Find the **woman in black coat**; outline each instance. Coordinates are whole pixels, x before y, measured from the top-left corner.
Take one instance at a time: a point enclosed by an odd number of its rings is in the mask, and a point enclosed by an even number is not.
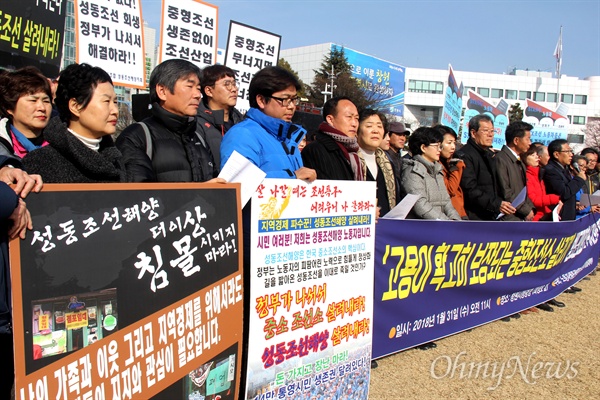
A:
[[[52,119],[43,134],[49,145],[31,152],[23,159],[24,168],[30,173],[40,174],[46,183],[83,183],[106,182],[124,182],[126,178],[125,171],[121,162],[121,155],[115,146],[110,135],[115,132],[118,116],[117,100],[112,81],[109,75],[103,69],[85,64],[74,64],[69,66],[61,73],[55,101],[60,116]]]

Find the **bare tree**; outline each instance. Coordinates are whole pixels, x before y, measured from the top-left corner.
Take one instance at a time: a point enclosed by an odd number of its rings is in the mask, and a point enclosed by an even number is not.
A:
[[[119,116],[117,121],[116,130],[113,135],[113,139],[116,139],[122,131],[132,124],[136,122],[133,118],[131,110],[129,105],[125,103],[119,103]]]

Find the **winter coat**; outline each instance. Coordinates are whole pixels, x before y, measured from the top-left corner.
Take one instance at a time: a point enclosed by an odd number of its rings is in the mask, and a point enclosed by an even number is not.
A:
[[[336,141],[331,137],[320,131],[317,131],[315,140],[307,145],[302,152],[302,157],[305,167],[314,169],[317,174],[317,178],[321,180],[325,179],[330,180],[355,180],[350,162],[346,158]]]
[[[576,220],[576,195],[578,191],[584,187],[586,181],[577,176],[572,177],[568,171],[556,160],[553,159],[546,165],[543,179],[546,186],[547,193],[559,195],[563,205],[560,213],[561,221]]]
[[[244,120],[230,129],[225,135],[221,144],[221,168],[223,167],[233,152],[236,151],[256,165],[265,173],[267,178],[295,178],[295,171],[303,166],[302,160],[297,146],[307,132],[302,127],[267,115],[255,108],[250,108]]]
[[[465,167],[461,179],[461,186],[464,196],[464,207],[470,220],[495,220],[499,213],[502,199],[498,194],[498,184],[496,178],[495,165],[493,161],[493,153],[488,149],[484,149],[475,143],[475,141],[470,137],[467,142],[460,150],[455,153],[457,157],[462,159],[465,163]]]
[[[215,166],[220,166],[220,146],[223,137],[228,130],[225,125],[224,118],[224,110],[210,110],[202,101],[198,107],[196,133],[202,142],[207,144],[209,150],[213,158]],[[229,122],[234,125],[242,121],[243,117],[237,109],[231,108],[229,112]]]
[[[461,178],[466,164],[461,160],[449,160],[445,163],[441,162],[443,168],[444,182],[453,206],[462,218],[467,218],[467,214],[464,208],[464,197],[462,189],[460,185]]]
[[[151,157],[147,155],[148,145],[143,128],[140,124],[132,124],[123,131],[116,140],[116,145],[122,154],[129,182],[204,182],[217,176],[219,170],[210,153],[195,134],[196,124],[196,118],[176,115],[166,110],[158,104],[154,103],[151,110],[153,115],[141,121],[147,126],[150,133],[152,153]]]
[[[410,159],[404,159],[402,165],[402,184],[407,193],[421,196],[416,202],[409,214],[409,218],[433,219],[446,220],[461,220],[460,216],[453,206],[445,186],[441,164],[437,162],[433,163],[426,160],[421,155],[417,155]]]
[[[545,183],[540,177],[540,167],[527,166],[526,172],[527,180],[527,193],[529,198],[532,202],[536,210],[533,221],[539,221],[542,219],[547,220],[545,219],[552,220],[549,216],[553,210],[549,206],[556,206],[560,200],[559,196],[555,194],[548,194],[546,191]]]
[[[8,223],[8,219],[18,205],[19,200],[13,189],[9,187],[6,183],[0,181],[0,334],[6,334],[11,333],[11,288],[10,273],[8,253],[8,239],[7,235],[9,227]],[[0,156],[0,168],[8,164],[15,166],[15,159],[10,157]]]
[[[99,150],[95,151],[89,148],[67,130],[67,126],[56,116],[50,122],[44,131],[44,136],[50,145],[29,152],[23,160],[24,169],[29,173],[41,175],[44,183],[88,183],[111,182],[126,182],[125,170],[121,160],[121,155],[110,136],[104,136],[101,141]]]
[[[20,159],[25,156],[28,152],[27,146],[19,142],[19,140],[11,130],[11,121],[7,118],[2,118],[0,121],[0,155],[14,157]],[[41,147],[47,145],[47,141],[42,138],[38,138],[38,141]],[[29,143],[29,148],[38,147],[32,143]]]
[[[512,152],[505,144],[494,158],[499,189],[499,195],[502,200],[512,203],[526,185],[526,170],[525,166]],[[524,203],[520,205],[514,215],[504,215],[501,220],[512,221],[523,221],[533,209],[533,203],[526,197]]]

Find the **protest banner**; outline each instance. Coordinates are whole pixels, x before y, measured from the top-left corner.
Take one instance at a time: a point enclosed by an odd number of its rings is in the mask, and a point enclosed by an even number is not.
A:
[[[470,135],[468,128],[468,123],[472,117],[482,114],[488,115],[492,119],[494,126],[494,135],[492,148],[499,149],[505,144],[505,131],[509,121],[507,116],[508,104],[504,99],[501,99],[496,106],[493,105],[475,92],[469,89],[468,94],[468,99],[463,120],[461,140],[462,143],[466,143]]]
[[[464,221],[458,222],[415,220],[379,220],[377,226],[375,264],[373,358],[378,358],[508,316],[554,298],[596,268],[598,261],[598,228],[600,224],[592,214],[577,221],[561,222],[537,222],[533,223]]]
[[[17,400],[60,399],[66,398],[97,399],[188,399],[217,394],[223,399],[237,399],[241,355],[243,287],[241,266],[239,193],[237,185],[179,184],[83,184],[79,185],[46,185],[43,192],[29,197],[27,206],[32,216],[34,229],[25,240],[13,240],[10,245],[16,378],[15,394]]]
[[[561,102],[556,111],[552,111],[538,103],[527,98],[527,106],[524,111],[524,115],[523,122],[527,122],[535,127],[531,132],[531,142],[540,142],[547,146],[552,141],[556,139],[567,139],[569,122],[567,116],[568,106]]]
[[[66,2],[59,0],[48,0],[40,2],[39,0],[3,0],[0,4],[0,66],[9,69],[15,69],[27,66],[34,66],[41,70],[47,77],[56,77],[59,71],[63,48],[64,29],[66,13]]]
[[[251,255],[248,360],[245,399],[310,398],[318,394],[326,399],[342,392],[353,399],[366,399],[368,393],[371,353],[371,325],[372,311],[374,224],[376,201],[374,182],[316,181],[310,184],[294,179],[266,179],[259,187],[252,200],[251,223]]]
[[[142,89],[146,89],[146,60],[143,39],[143,32],[141,2],[134,0],[124,0],[113,2],[107,2],[103,0],[89,0],[87,1],[75,1],[76,59],[78,63],[85,63],[102,68],[109,74],[115,85]]]
[[[343,48],[344,53],[351,68],[351,74],[356,80],[358,84],[365,92],[366,97],[376,102],[371,106],[386,114],[394,115],[399,117],[403,116],[404,112],[405,80],[405,67],[347,48]],[[332,44],[332,50],[342,50],[341,46]]]
[[[236,107],[242,114],[249,110],[249,96],[248,92],[249,84],[255,73],[265,67],[278,65],[281,37],[282,36],[234,21],[230,21],[227,45],[224,65],[234,70],[239,84],[238,99]]]
[[[189,61],[202,68],[216,63],[218,22],[218,7],[198,0],[163,0],[159,54],[159,62],[171,59],[181,59]]]
[[[442,115],[441,124],[452,128],[458,136],[460,126],[460,122],[462,111],[463,93],[464,87],[461,81],[460,87],[454,76],[453,70],[451,65],[449,65],[448,79],[445,93],[445,97]]]

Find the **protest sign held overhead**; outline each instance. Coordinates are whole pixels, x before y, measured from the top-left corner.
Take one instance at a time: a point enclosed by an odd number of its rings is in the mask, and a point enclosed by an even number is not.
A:
[[[218,22],[218,7],[198,0],[163,0],[161,28],[161,42],[159,50],[159,62],[174,58],[187,60],[202,68],[216,63]]]
[[[34,66],[41,70],[47,77],[54,77],[58,75],[62,55],[65,19],[66,15],[66,2],[59,0],[49,0],[41,2],[37,0],[3,0],[0,4],[0,67],[11,69],[16,69],[27,66]]]
[[[238,99],[236,107],[240,112],[245,113],[249,108],[248,88],[254,74],[263,68],[277,65],[280,48],[281,36],[246,25],[234,21],[230,21],[229,33],[226,52],[225,65],[233,69],[236,73],[236,78],[239,82]]]
[[[569,120],[567,119],[568,107],[565,103],[560,103],[555,112],[532,100],[527,99],[527,106],[524,111],[524,116],[523,121],[535,126],[531,133],[531,142],[540,142],[547,146],[552,141],[556,139],[567,139]]]
[[[76,51],[78,63],[85,63],[102,68],[109,74],[115,85],[142,89],[146,87],[146,63],[143,39],[143,32],[141,2],[137,0],[124,0],[113,2],[107,2],[103,0],[90,0],[88,1],[75,1],[75,12],[77,43]]]
[[[445,93],[444,104],[442,113],[441,124],[451,128],[458,134],[460,126],[460,122],[462,111],[462,105],[463,99],[462,99],[464,88],[462,81],[459,86],[453,72],[452,66],[449,65],[448,79]]]

